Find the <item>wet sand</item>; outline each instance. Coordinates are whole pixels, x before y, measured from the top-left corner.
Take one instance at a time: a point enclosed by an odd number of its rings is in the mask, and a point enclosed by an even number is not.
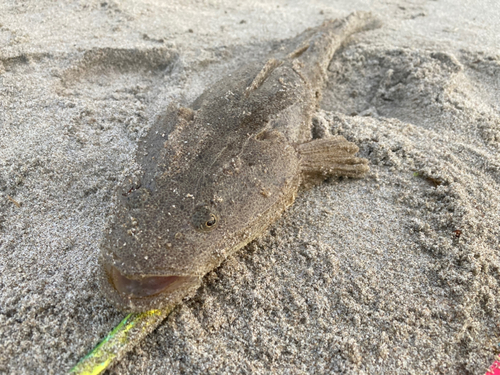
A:
[[[430,373],[483,374],[500,351],[500,104],[499,5],[495,3],[474,4],[448,1],[406,1],[304,2],[170,2],[74,2],[0,3],[0,374],[64,374],[125,316],[100,295],[96,279],[99,245],[115,185],[133,165],[137,141],[170,102],[188,105],[210,84],[250,60],[264,59],[277,41],[289,38],[330,18],[343,17],[355,10],[372,10],[383,22],[383,28],[360,34],[335,54],[329,69],[329,82],[315,119],[332,134],[340,134],[360,146],[360,156],[369,159],[371,171],[364,180],[333,179],[300,194],[295,203],[264,236],[232,256],[220,268],[207,275],[198,293],[178,307],[158,329],[108,372],[112,374],[249,373],[419,374]]]

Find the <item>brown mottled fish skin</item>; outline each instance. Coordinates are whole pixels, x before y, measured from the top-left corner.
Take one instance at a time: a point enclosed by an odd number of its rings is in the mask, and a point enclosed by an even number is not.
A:
[[[293,202],[300,186],[312,184],[329,176],[361,177],[368,169],[367,160],[354,157],[359,148],[341,136],[312,140],[312,116],[316,108],[326,76],[327,67],[334,53],[351,34],[374,27],[376,22],[369,13],[356,12],[343,19],[327,22],[316,28],[307,30],[288,43],[285,48],[265,63],[244,66],[210,87],[188,108],[170,107],[166,114],[156,123],[138,146],[137,160],[142,170],[136,175],[128,176],[116,191],[115,204],[101,246],[101,288],[105,296],[119,309],[127,311],[144,311],[177,303],[197,290],[204,275],[219,265],[225,258],[263,233]]]

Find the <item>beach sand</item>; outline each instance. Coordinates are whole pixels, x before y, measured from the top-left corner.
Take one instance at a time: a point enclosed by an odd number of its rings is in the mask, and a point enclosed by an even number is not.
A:
[[[500,3],[492,1],[326,1],[157,1],[52,1],[24,2],[0,1],[0,374],[64,374],[126,316],[102,298],[96,280],[99,245],[115,185],[134,164],[136,143],[170,102],[188,105],[209,85],[248,61],[264,59],[276,42],[291,37],[330,18],[343,17],[355,10],[373,11],[382,21],[382,28],[360,34],[335,54],[329,69],[329,82],[315,118],[331,134],[340,134],[360,146],[360,155],[370,160],[371,172],[362,180],[332,179],[299,195],[294,205],[259,239],[226,260],[221,267],[207,275],[197,294],[177,307],[164,323],[110,370],[109,374],[267,374],[484,374],[500,350],[500,27]]]

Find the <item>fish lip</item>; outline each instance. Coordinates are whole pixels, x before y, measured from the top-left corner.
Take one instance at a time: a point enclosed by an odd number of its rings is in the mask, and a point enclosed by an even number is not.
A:
[[[105,268],[110,284],[120,293],[135,298],[151,297],[166,292],[175,290],[182,286],[185,283],[195,279],[191,276],[176,276],[178,275],[160,276],[128,277],[121,272],[115,267],[111,265],[106,265]]]
[[[200,276],[182,276],[172,275],[164,276],[128,277],[121,272],[115,267],[100,258],[101,267],[100,277],[101,291],[104,295],[114,306],[123,311],[138,312],[162,308],[168,305],[177,304],[184,298],[199,287],[201,280]],[[166,280],[160,280],[160,284],[153,283],[153,287],[145,290],[140,289],[141,285],[140,280],[144,281],[152,277],[164,278],[173,277],[176,279],[170,279],[171,282],[165,282],[162,286],[161,282]],[[117,280],[126,283],[117,287]],[[138,285],[133,283],[139,281]],[[130,281],[133,284],[126,284]],[[126,280],[121,279],[122,276]]]

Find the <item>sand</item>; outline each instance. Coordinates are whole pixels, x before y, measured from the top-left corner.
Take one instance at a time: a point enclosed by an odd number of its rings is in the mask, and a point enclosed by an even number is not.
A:
[[[98,249],[114,186],[132,165],[137,141],[170,102],[187,105],[209,85],[247,61],[263,59],[277,41],[288,38],[327,19],[345,16],[355,10],[372,10],[385,26],[358,36],[335,55],[329,69],[330,80],[315,120],[333,134],[340,134],[359,145],[361,156],[370,159],[371,171],[364,180],[332,179],[306,192],[265,235],[236,254],[207,276],[197,294],[179,306],[158,329],[110,370],[109,374],[232,374],[236,373],[317,374],[483,374],[500,351],[500,44],[499,2],[435,1],[251,1],[82,1],[0,2],[0,374],[64,374],[125,316],[100,295],[96,281]]]

